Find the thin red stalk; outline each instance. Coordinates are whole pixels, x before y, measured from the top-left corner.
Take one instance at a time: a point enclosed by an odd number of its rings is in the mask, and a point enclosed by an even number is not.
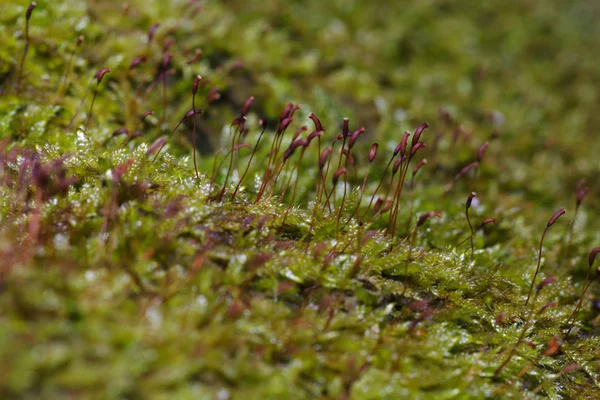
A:
[[[427,159],[423,159],[414,167],[412,173],[409,187],[410,189],[410,201],[409,218],[407,222],[406,230],[406,234],[408,234],[412,220],[414,209],[414,183],[415,177],[418,172],[423,165],[427,164],[428,160]]]
[[[365,186],[366,188],[366,183],[368,179],[370,167],[370,163],[369,163],[366,174],[364,176],[362,185],[361,185],[359,198],[356,206],[351,214],[345,224],[348,224],[351,220],[356,214],[360,206],[364,194]]]
[[[264,194],[267,186],[272,175],[274,164],[277,159],[284,133],[292,120],[293,112],[299,108],[299,106],[295,106],[291,103],[288,104],[283,111],[280,116],[275,134],[272,141],[267,164],[267,169],[263,178],[255,203],[259,202]]]
[[[16,94],[18,95],[20,94],[20,90],[22,75],[24,67],[25,61],[27,55],[30,42],[29,33],[29,21],[33,10],[38,4],[34,1],[30,3],[26,12],[25,38],[25,44],[23,53],[20,61],[18,74],[16,86]]]
[[[347,174],[344,174],[343,191],[343,195],[341,204],[339,208],[336,226],[336,234],[340,232],[339,231],[340,221],[344,206],[347,192]],[[346,157],[346,162],[348,158],[349,157]],[[347,170],[347,167],[344,168]]]
[[[538,259],[535,273],[531,283],[530,289],[526,300],[525,305],[529,304],[528,303],[534,286],[535,280],[538,274],[540,269],[542,250],[543,242],[548,229],[547,227],[546,227],[541,238],[539,246]]]
[[[55,98],[54,103],[58,103],[60,98],[62,97],[63,93],[67,89],[68,85],[68,79],[72,68],[72,64],[76,53],[76,49],[80,46],[83,41],[83,35],[80,35],[77,40],[75,49],[71,53],[60,81],[59,80],[58,86],[56,90],[57,93]]]
[[[161,115],[161,119],[159,125],[159,126],[163,124],[166,120],[167,106],[167,82],[166,71],[162,74],[161,79],[162,87],[163,107],[163,111]]]
[[[390,191],[391,192],[393,188],[395,193],[394,180],[398,171],[397,167],[396,169],[397,164],[399,169],[403,162],[401,158],[398,158],[394,164],[394,166],[392,169],[392,176],[391,174],[389,185],[387,186],[387,190],[383,198],[383,199],[387,201],[391,201],[390,211],[393,207],[394,203],[393,199],[389,200]],[[384,224],[383,223],[383,216],[384,212],[382,211],[380,215],[380,225]],[[392,217],[392,212],[390,212],[390,216],[388,218]],[[374,214],[371,218],[371,221],[374,216]],[[387,226],[386,231],[387,233]],[[401,174],[401,169],[400,172]],[[389,224],[389,219],[388,222]]]
[[[189,111],[188,111],[175,127],[171,132],[169,136],[173,135],[175,132],[184,121],[186,119],[191,117],[196,114],[201,114],[203,110],[199,109],[193,109]],[[157,151],[153,159],[153,162],[155,162],[158,156],[166,144],[166,140],[165,140]]]
[[[262,129],[260,134],[251,154],[247,165],[246,168],[240,178],[233,193],[232,197],[236,198],[235,197],[248,171],[254,156],[259,145],[261,139],[264,133],[266,128],[266,124],[262,123],[263,128]]]
[[[399,182],[396,189],[393,199],[394,204],[388,222],[388,227],[386,233],[391,230],[391,236],[394,237],[399,206],[400,200],[402,193],[406,175],[411,158],[409,157],[406,161],[405,165],[401,166],[400,173]]]
[[[331,147],[331,153],[328,159],[327,164],[325,171],[323,175],[323,189],[324,193],[327,193],[326,184],[326,179],[328,175],[330,167],[331,161],[333,158],[333,152],[337,138],[333,140]],[[331,207],[329,201],[330,195],[326,196],[326,202],[323,207],[322,212],[324,212],[326,206],[329,206],[330,213],[331,211]]]
[[[287,150],[282,154],[281,162],[281,166],[277,172],[274,181],[273,186],[273,190],[270,196],[275,195],[277,188],[277,184],[279,177],[285,166],[288,159],[294,154],[300,143],[305,143],[307,139],[302,139],[296,140],[296,139],[303,129],[299,129],[291,140]],[[292,169],[292,175],[295,168],[296,163]],[[292,178],[288,178],[288,182]],[[284,187],[287,187],[287,183]]]
[[[193,129],[192,134],[193,156],[193,161],[196,178],[199,179],[199,174],[197,166],[196,153],[196,117],[197,116],[193,115]],[[198,87],[199,82],[202,77],[198,75],[195,80],[192,90],[192,109],[195,109],[195,98],[197,93]]]
[[[65,129],[65,133],[68,133],[74,122],[76,118],[79,114],[85,102],[87,95],[92,85],[94,77],[92,79],[87,87],[83,97],[82,98],[79,105],[69,123]]]
[[[539,248],[538,259],[535,273],[531,283],[530,289],[526,300],[525,305],[527,305],[529,301],[535,282],[535,280],[539,272],[541,263],[542,248],[544,239],[546,234],[548,230],[556,221],[561,215],[565,214],[565,209],[561,209],[554,213],[554,214],[550,219],[545,229],[541,238]]]
[[[586,195],[590,191],[588,187],[581,188],[582,185],[586,183],[583,179],[577,187],[576,206],[574,213],[574,215],[569,228],[569,236],[566,250],[565,259],[569,260],[570,252],[571,252],[574,227],[577,217],[579,208],[580,208],[582,202]]]
[[[276,193],[278,180],[280,175],[285,167],[287,163],[285,162],[288,160],[282,160],[277,164],[276,165],[276,173],[273,175],[274,177],[271,191],[268,197],[269,199]]]
[[[472,192],[469,196],[466,203],[465,213],[466,217],[470,229],[470,233],[471,255],[471,261],[473,261],[474,255],[474,244],[473,240],[474,232],[469,216],[469,210],[471,206],[472,201],[476,194],[475,192]]]
[[[385,168],[381,179],[375,191],[374,191],[368,206],[367,207],[367,208],[360,219],[363,220],[369,211],[372,205],[373,201],[377,195],[377,194],[383,183],[390,166],[394,159],[396,155],[395,153],[390,159]]]
[[[299,157],[291,171],[287,181],[283,188],[282,187],[280,198],[283,200],[288,189],[295,172],[299,169],[299,166],[303,158],[306,148],[307,147],[303,147],[302,149]],[[296,179],[296,183],[297,181],[299,179]]]
[[[267,162],[267,168],[263,177],[255,203],[258,203],[261,199],[266,189],[266,185],[267,185],[273,168],[272,161],[271,161],[275,150],[275,146],[277,139],[278,133],[276,132],[271,142],[271,147],[269,153],[269,158]]]
[[[331,195],[335,192],[336,186],[338,182],[341,175],[345,175],[347,173],[347,169],[345,168],[341,168],[337,170],[336,171],[332,178],[332,188],[328,195],[327,196],[326,201],[328,202]],[[338,227],[339,229],[339,224]]]
[[[593,281],[590,278],[593,264],[598,253],[600,253],[600,247],[591,250],[588,260],[589,264],[588,271],[586,277],[584,281],[584,286],[580,298],[576,307],[573,312],[567,320],[567,324],[570,325],[565,335],[565,339],[569,335],[573,327],[574,322],[578,312],[580,311],[587,290]],[[599,273],[600,275],[600,271],[597,271],[597,277]]]
[[[87,130],[92,117],[92,111],[95,100],[97,94],[98,88],[98,82],[95,88],[91,103],[87,121],[84,129],[84,133],[87,133]]]
[[[231,174],[231,171],[233,167],[233,162],[235,154],[236,137],[238,136],[238,131],[241,138],[241,132],[239,132],[239,123],[233,133],[232,138],[230,154],[229,160],[230,158],[229,166],[227,172],[222,189],[217,196],[217,201],[221,201],[227,187],[228,181]]]
[[[297,186],[299,179],[296,179],[293,186],[293,190],[292,197],[286,210],[284,214],[284,216],[280,229],[283,228],[284,225],[290,210],[293,205],[296,196]],[[290,178],[291,179],[294,173],[294,172],[299,165],[303,157],[306,147],[303,147],[302,151],[296,165],[292,171]],[[285,194],[285,190],[281,197],[283,201],[283,197]],[[288,183],[289,185],[289,180]],[[286,189],[287,191],[287,186]]]
[[[495,218],[487,218],[479,225],[475,231],[476,232],[484,226],[489,223],[493,223],[496,224],[497,222]],[[470,236],[468,236],[458,244],[456,246],[457,248],[461,246],[465,243],[470,239]]]
[[[428,219],[434,216],[438,218],[442,217],[442,213],[435,211],[430,211],[420,216],[417,222],[415,227],[410,234],[411,240],[409,247],[409,252],[406,260],[405,261],[405,271],[404,284],[403,295],[407,289],[408,269],[408,264],[412,259],[412,252],[415,245],[417,232],[419,227],[423,225]],[[393,247],[393,241],[392,244]]]
[[[547,284],[554,282],[557,279],[554,277],[550,277],[545,280],[539,285],[533,300],[530,310],[529,315],[524,324],[521,332],[516,343],[514,344],[505,360],[501,364],[494,372],[494,376],[497,376],[506,366],[518,351],[518,348],[523,341],[528,330],[533,316],[531,314],[534,308],[539,294],[542,288]],[[536,314],[539,315],[545,311],[552,303],[543,306]]]
[[[97,80],[96,89],[95,87],[94,93],[90,107],[88,118],[84,129],[84,133],[87,133],[87,130],[92,117],[93,106],[96,98],[99,86],[105,74],[112,72],[110,68],[103,68],[98,71],[95,75],[95,79]]]

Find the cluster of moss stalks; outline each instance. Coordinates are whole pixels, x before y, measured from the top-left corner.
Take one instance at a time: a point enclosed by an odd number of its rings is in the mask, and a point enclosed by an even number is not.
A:
[[[216,30],[208,21],[223,10],[191,1],[176,5],[163,20],[149,20],[142,7],[127,4],[118,12],[98,6],[82,12],[73,4],[59,11],[50,3],[11,7],[3,23],[13,18],[15,35],[3,39],[5,67],[0,68],[0,389],[1,398],[390,398],[596,398],[599,392],[598,307],[594,298],[599,237],[577,221],[598,211],[586,205],[596,197],[584,180],[569,180],[565,204],[529,202],[516,192],[519,184],[502,180],[505,158],[514,157],[493,112],[487,135],[473,135],[443,106],[429,123],[394,123],[389,134],[379,134],[339,116],[340,108],[318,110],[289,102],[279,113],[251,95],[253,70],[205,44],[200,49],[189,36],[199,29]],[[81,32],[54,30],[56,15],[81,21]],[[536,151],[552,157],[551,146]],[[111,26],[110,35],[99,30]]]

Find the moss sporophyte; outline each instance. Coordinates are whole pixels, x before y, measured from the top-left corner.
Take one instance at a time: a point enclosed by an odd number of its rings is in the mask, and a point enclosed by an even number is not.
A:
[[[453,72],[420,60],[422,50],[442,62],[461,46],[421,49],[442,39],[439,32],[465,28],[453,19],[437,26],[438,11],[409,7],[394,16],[427,23],[430,12],[436,29],[411,36],[366,3],[350,16],[314,1],[306,2],[317,25],[285,13],[286,7],[300,12],[295,3],[273,8],[257,3],[261,18],[247,6],[183,0],[166,5],[133,1],[123,5],[33,2],[28,6],[11,3],[1,17],[0,58],[0,398],[320,398],[353,399],[406,398],[599,398],[599,314],[595,308],[598,244],[596,187],[578,179],[599,173],[585,147],[560,137],[556,147],[534,135],[563,119],[549,113],[563,104],[537,85],[533,94],[519,87],[505,96],[513,101],[527,95],[531,113],[511,108],[498,93],[501,82],[486,82],[486,73],[505,79],[497,65],[475,62],[461,70],[454,86],[444,83]],[[580,82],[564,95],[590,106],[595,96],[584,84],[578,63],[564,62],[558,81]],[[354,35],[384,52],[399,49],[411,60],[400,66],[366,47],[344,47]],[[576,200],[568,229],[561,229],[562,204]],[[381,40],[371,19],[386,21],[392,39]],[[515,144],[515,126],[535,132]],[[316,27],[328,28],[322,42],[310,40]],[[450,88],[459,88],[443,105],[434,104]],[[542,29],[566,41],[571,36],[558,34],[550,22]],[[504,114],[494,108],[512,111],[510,123],[503,132]],[[564,118],[571,124],[583,119],[583,111]],[[543,43],[533,42],[521,51],[534,51]],[[502,14],[515,12],[492,1]],[[549,162],[562,166],[550,173]],[[387,65],[371,64],[371,56]],[[520,83],[541,84],[521,77]]]

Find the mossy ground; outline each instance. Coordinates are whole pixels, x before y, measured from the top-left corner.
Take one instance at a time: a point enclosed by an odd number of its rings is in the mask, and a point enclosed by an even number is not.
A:
[[[297,398],[410,399],[515,398],[596,398],[600,396],[599,311],[593,305],[600,288],[592,284],[570,335],[552,356],[543,355],[554,335],[562,339],[584,283],[589,251],[600,244],[598,187],[600,54],[599,5],[586,1],[416,1],[394,4],[383,1],[170,1],[39,1],[30,19],[30,44],[19,85],[19,67],[25,42],[25,2],[7,2],[0,16],[0,179],[0,398],[157,398]],[[299,184],[293,204],[291,191],[255,202],[278,116],[288,101],[301,104],[284,142],[303,124],[313,127],[307,113],[316,113],[326,127],[323,147],[339,133],[342,117],[349,117],[352,128],[367,127],[353,150],[357,167],[347,173],[351,189],[340,230],[336,212],[320,212],[312,225],[318,152],[311,147],[291,181]],[[371,142],[380,143],[365,196],[371,195],[405,129],[412,131],[423,121],[431,123],[421,139],[429,145],[419,153],[430,161],[417,175],[413,194],[406,189],[400,204],[396,239],[384,234],[384,222],[344,224],[357,202]],[[239,175],[233,174],[222,202],[214,199],[227,174],[228,161],[219,168],[214,188],[210,182],[214,153],[228,144],[229,127],[250,95],[256,97],[248,115],[246,143],[254,145],[260,134],[259,117],[269,125],[241,191],[231,197]],[[528,307],[523,306],[535,268],[539,241],[550,215],[564,206],[568,213],[547,231],[539,280],[557,276]],[[188,118],[172,136],[169,132],[192,106],[191,88],[197,74],[204,76],[195,102],[204,112],[197,120],[199,179],[195,178],[191,147],[192,121]],[[472,262],[468,244],[456,247],[470,232],[464,214],[466,197],[476,190],[478,202],[468,211],[475,226],[490,216],[499,221],[476,232]],[[476,174],[463,177],[448,191],[455,174],[475,159],[480,145],[488,139],[489,147]],[[412,250],[406,237],[419,215],[432,209],[444,213],[419,227]],[[578,211],[571,237],[577,182],[584,177],[591,189]],[[493,375],[525,328],[525,342],[498,376]],[[167,51],[173,55],[165,87],[156,76]],[[170,138],[155,162],[147,151],[163,135]],[[112,132],[122,127],[144,133],[126,143]],[[244,148],[234,166],[235,173],[248,163],[250,151]],[[98,86],[93,77],[100,68],[112,68]],[[147,60],[131,70],[130,62],[141,55]],[[149,27],[160,23],[151,42],[147,37]],[[98,91],[91,117],[88,110],[94,91]],[[292,173],[289,167],[279,177],[285,183]],[[541,315],[532,314],[543,305],[551,305]],[[221,98],[208,101],[214,87]],[[139,122],[146,109],[155,114]],[[197,48],[203,53],[190,63]]]

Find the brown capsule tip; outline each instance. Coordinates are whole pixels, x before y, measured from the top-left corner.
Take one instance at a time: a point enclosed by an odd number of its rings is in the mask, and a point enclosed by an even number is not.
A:
[[[425,223],[427,219],[432,218],[430,217],[436,216],[437,218],[441,218],[442,216],[443,215],[439,212],[435,211],[430,211],[426,213],[421,215],[418,220],[417,223],[417,227],[419,227]]]
[[[246,117],[237,117],[232,121],[231,126],[240,126],[240,131],[243,129],[245,121],[247,120]]]
[[[146,61],[146,57],[144,56],[138,56],[140,57],[136,57],[131,63],[129,67],[129,69],[133,69],[135,68],[142,63]]]
[[[475,162],[471,163],[464,167],[463,168],[455,177],[455,180],[459,178],[467,173],[472,169],[477,167],[479,164],[476,160]]]
[[[197,93],[199,86],[200,81],[202,80],[202,76],[201,75],[197,75],[194,80],[193,86],[192,88],[192,92],[194,96]]]
[[[244,116],[247,114],[251,105],[254,101],[255,98],[252,96],[250,96],[246,101],[243,106],[242,108],[241,115]]]
[[[221,98],[221,94],[219,92],[219,88],[215,86],[210,89],[207,95],[207,99],[209,103],[212,103]]]
[[[336,185],[339,179],[339,177],[347,172],[347,169],[344,167],[342,167],[335,172],[332,178],[332,181],[333,185]]]
[[[122,176],[126,173],[129,168],[133,163],[133,159],[130,158],[125,162],[116,166],[112,171],[113,175],[113,182],[118,182]]]
[[[558,218],[566,213],[566,211],[564,208],[555,212],[548,222],[547,227],[548,228],[554,224],[558,219]]]
[[[303,138],[304,139],[300,139],[293,141],[290,145],[290,149],[294,149],[294,150],[299,147],[303,147],[307,146],[308,142],[307,139]]]
[[[400,157],[398,158],[397,158],[393,165],[392,173],[395,174],[396,174],[398,170],[405,158],[406,157]]]
[[[284,119],[288,118],[291,111],[294,106],[292,102],[288,103],[282,112],[280,116],[280,120],[284,120]]]
[[[167,139],[166,137],[160,137],[149,147],[146,154],[148,155],[152,154],[156,152],[166,143]]]
[[[377,230],[369,230],[363,237],[361,243],[364,246],[368,241],[376,236],[377,236],[378,232]]]
[[[423,166],[427,164],[428,162],[428,160],[427,159],[423,159],[413,168],[412,173],[413,176],[417,174],[417,173],[421,168]]]
[[[466,208],[467,212],[468,210],[471,206],[473,198],[477,196],[478,195],[474,192],[472,192],[468,197],[466,203]]]
[[[394,156],[395,156],[399,153],[403,155],[405,154],[407,146],[407,142],[409,135],[410,137],[410,133],[409,131],[405,131],[400,143],[396,148],[394,152]]]
[[[373,211],[373,215],[377,214],[381,208],[384,202],[384,200],[382,197],[378,197],[374,205]]]
[[[307,140],[309,144],[315,138],[323,136],[323,132],[321,131],[313,131],[307,136]]]
[[[234,151],[237,151],[242,148],[246,148],[250,149],[253,147],[248,143],[240,143],[234,147]]]
[[[302,132],[307,130],[307,127],[303,125],[304,126],[302,126],[296,130],[293,136],[293,139],[291,140],[296,140],[298,137]]]
[[[142,114],[141,121],[142,119],[142,121],[150,115],[153,115],[153,111],[152,110],[148,110],[146,111]]]
[[[148,35],[148,41],[151,42],[154,36],[156,31],[160,25],[159,23],[155,23],[149,28]]]
[[[144,135],[144,132],[138,130],[131,134],[130,139],[134,139],[138,137],[140,137]]]
[[[203,113],[202,109],[191,109],[186,113],[184,118],[189,118],[195,115],[201,114]]]
[[[163,58],[162,64],[161,65],[164,71],[168,67],[173,57],[173,54],[169,53],[167,53]]]
[[[29,20],[34,9],[37,5],[38,4],[34,1],[29,4],[29,5],[26,12],[26,18],[27,22]]]
[[[378,148],[378,144],[376,143],[374,143],[371,148],[369,154],[369,163],[372,163],[376,156]]]
[[[355,165],[355,160],[351,153],[350,153],[348,149],[342,149],[342,154],[346,156],[347,157],[349,162],[351,165]]]
[[[558,336],[553,336],[550,340],[546,349],[544,352],[544,356],[552,356],[557,353],[561,346],[562,346],[562,342],[559,338]]]
[[[293,116],[296,111],[300,109],[300,105],[294,105],[290,111],[289,116],[290,118],[293,117]]]
[[[319,158],[319,169],[322,170],[323,170],[324,167],[328,157],[332,150],[332,148],[330,147],[328,147],[324,149]]]
[[[127,129],[123,127],[116,130],[112,133],[112,137],[115,137],[121,135],[127,134],[129,132],[128,129]]]
[[[175,40],[171,38],[170,38],[164,43],[163,47],[163,51],[167,51],[175,42]]]
[[[576,363],[573,363],[568,365],[562,370],[563,375],[579,369],[582,367],[580,365]]]
[[[292,121],[292,117],[288,117],[284,119],[283,119],[279,125],[278,129],[278,133],[280,133],[284,132]]]
[[[76,41],[76,45],[77,47],[81,45],[82,44],[84,40],[84,36],[83,35],[79,35]]]
[[[420,148],[425,148],[426,146],[426,144],[422,142],[418,142],[417,144],[411,147],[410,154],[410,158],[412,158]]]
[[[596,256],[600,251],[600,247],[594,249],[590,252],[588,260],[589,262],[589,263],[590,268],[593,264],[595,260]]]
[[[547,302],[549,303],[544,304],[539,311],[539,313],[541,313],[545,311],[545,310],[549,308],[556,307],[556,303],[552,302]]]
[[[194,56],[189,60],[187,62],[188,66],[190,64],[192,64],[197,61],[202,54],[202,49],[196,49],[194,53]]]
[[[295,151],[295,147],[294,149],[290,148],[288,148],[284,151],[283,156],[283,160],[284,162],[288,160],[294,153]]]
[[[344,136],[347,136],[349,132],[349,120],[346,116],[343,120],[343,125],[342,132]]]
[[[478,152],[477,161],[480,162],[482,161],[484,155],[487,148],[489,144],[489,142],[485,141],[480,147]]]
[[[582,202],[585,196],[586,196],[590,189],[589,187],[586,187],[582,189],[577,193],[577,200],[576,202],[578,206],[581,205]]]
[[[384,207],[381,209],[381,213],[383,214],[390,210],[392,207],[394,203],[393,203],[392,199],[387,199]]]
[[[534,349],[534,351],[537,347],[537,345],[531,341],[526,340],[526,341],[522,342],[526,345],[532,349]]]
[[[491,223],[496,224],[497,222],[498,221],[494,218],[488,218],[484,220],[481,224],[481,226],[487,225],[487,224]]]
[[[538,284],[537,288],[537,292],[540,292],[544,287],[557,281],[557,280],[556,276],[552,276],[544,279]]]
[[[427,122],[424,122],[424,123],[418,126],[413,136],[411,144],[411,147],[414,147],[419,141],[421,135],[424,129],[425,129],[430,126],[429,125]]]
[[[95,77],[97,80],[99,85],[103,78],[106,74],[111,72],[111,68],[103,68],[99,70],[96,72]]]
[[[354,145],[356,141],[361,134],[365,132],[365,130],[364,128],[360,128],[350,134],[350,139],[348,144],[348,148],[351,149]]]
[[[324,131],[324,130],[321,123],[319,119],[316,115],[311,112],[308,114],[308,118],[310,118],[313,122],[315,126],[315,130],[318,131]]]
[[[495,320],[497,325],[502,325],[504,322],[506,315],[506,313],[505,312],[501,312],[496,316]]]

